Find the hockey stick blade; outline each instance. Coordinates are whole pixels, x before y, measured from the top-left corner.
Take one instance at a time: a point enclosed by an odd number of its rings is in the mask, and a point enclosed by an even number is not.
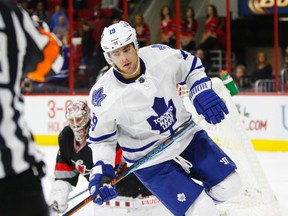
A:
[[[195,127],[196,123],[192,120],[184,123],[175,130],[175,133],[167,138],[156,147],[136,162],[118,175],[108,183],[114,185],[115,185],[131,173],[133,172],[142,165],[151,159],[156,155],[164,150],[173,143],[184,134],[191,129]],[[68,216],[72,215],[93,200],[93,199],[90,195],[83,200],[64,214],[62,215],[64,216]]]

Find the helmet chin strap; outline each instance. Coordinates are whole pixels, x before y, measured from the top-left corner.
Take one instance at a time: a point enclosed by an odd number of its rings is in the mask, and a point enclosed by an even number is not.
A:
[[[122,74],[120,75],[128,76],[129,78],[133,78],[133,74],[134,76],[138,71],[140,67],[140,60],[138,56],[138,62],[136,70],[132,73],[130,74],[131,73],[120,72],[120,71],[117,67],[116,65],[115,67],[118,73]]]

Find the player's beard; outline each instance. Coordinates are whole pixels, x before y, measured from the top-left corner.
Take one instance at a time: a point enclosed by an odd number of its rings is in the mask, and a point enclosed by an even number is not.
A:
[[[116,65],[116,68],[118,73],[119,73],[126,78],[130,79],[136,77],[133,75],[136,75],[140,67],[140,60],[138,56],[137,63],[137,68],[135,69],[133,73],[127,73],[120,70],[119,69]]]

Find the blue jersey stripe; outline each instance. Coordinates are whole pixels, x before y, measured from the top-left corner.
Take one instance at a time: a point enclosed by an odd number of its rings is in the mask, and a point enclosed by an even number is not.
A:
[[[184,81],[179,83],[181,85],[186,84],[187,79],[190,74],[191,73],[192,73],[195,68],[197,61],[197,57],[194,57],[193,61],[192,62],[191,67],[187,75],[188,76],[186,76]],[[200,68],[199,65],[196,69]]]
[[[131,160],[123,156],[124,160],[129,163],[134,163],[138,161],[136,160]]]
[[[155,140],[157,141],[154,141],[140,148],[135,148],[137,149],[133,148],[121,147],[123,151],[130,152],[130,153],[135,152],[143,151],[150,147],[159,140]]]
[[[89,139],[90,140],[94,142],[97,142],[102,141],[111,137],[115,135],[116,135],[116,131],[112,132],[114,133],[103,135],[104,136],[94,138],[90,136]],[[87,144],[91,144],[88,140]]]

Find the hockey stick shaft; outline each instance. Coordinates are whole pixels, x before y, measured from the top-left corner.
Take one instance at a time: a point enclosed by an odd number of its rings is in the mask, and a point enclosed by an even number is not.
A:
[[[140,159],[131,166],[122,172],[118,175],[112,180],[111,180],[110,184],[114,185],[133,172],[142,165],[151,159],[156,155],[164,150],[173,143],[184,134],[191,129],[195,127],[196,123],[192,120],[185,123],[184,123],[176,129],[175,133],[167,138],[156,147],[147,154]],[[64,214],[62,215],[64,216],[68,216],[72,215],[83,207],[91,201],[94,199],[90,196],[89,196],[83,200]]]
[[[72,201],[74,199],[79,196],[88,191],[88,188],[84,190],[75,195],[68,199],[68,202]]]
[[[142,165],[151,159],[156,155],[164,150],[169,146],[176,140],[192,128],[196,125],[195,122],[191,121],[189,121],[180,126],[173,135],[169,137],[162,142],[156,147],[147,154],[140,159],[131,166],[122,172],[113,179],[110,183],[110,184],[114,185],[133,172]]]

